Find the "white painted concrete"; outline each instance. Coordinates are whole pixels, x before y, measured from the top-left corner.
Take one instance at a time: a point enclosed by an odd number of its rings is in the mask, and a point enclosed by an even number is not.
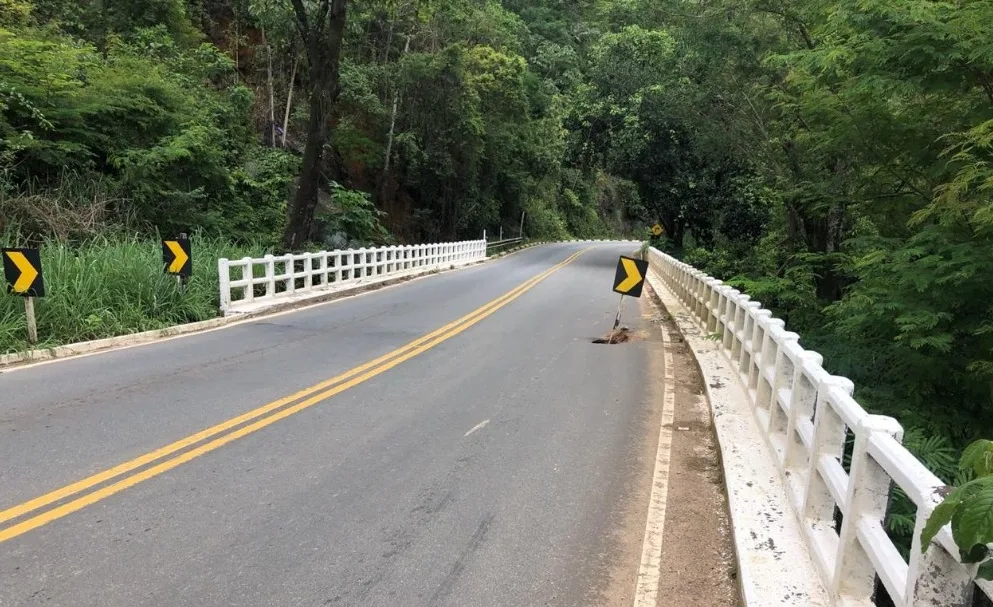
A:
[[[218,260],[220,296],[220,308],[223,315],[251,312],[269,307],[275,302],[298,301],[319,296],[324,293],[356,289],[384,282],[480,262],[486,260],[486,240],[329,251],[280,256],[268,255],[260,259]],[[257,295],[255,287],[262,287],[262,293]]]

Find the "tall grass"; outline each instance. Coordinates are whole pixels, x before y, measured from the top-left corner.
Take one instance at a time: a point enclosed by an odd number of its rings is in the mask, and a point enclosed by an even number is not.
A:
[[[237,246],[223,239],[197,234],[192,237],[193,276],[184,289],[175,278],[163,274],[161,244],[160,240],[133,236],[110,236],[94,238],[78,244],[68,244],[53,240],[45,241],[40,248],[47,296],[35,300],[40,348],[126,334],[214,318],[219,314],[217,258],[259,257],[265,252],[261,246]],[[22,298],[8,295],[4,288],[0,298],[0,354],[28,349],[26,324]],[[3,246],[17,246],[9,231],[2,241]]]

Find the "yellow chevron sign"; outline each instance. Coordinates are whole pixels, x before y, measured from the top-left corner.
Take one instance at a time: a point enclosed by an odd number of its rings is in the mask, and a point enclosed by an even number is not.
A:
[[[192,275],[191,247],[188,239],[163,240],[163,261],[166,273],[188,277]]]
[[[619,260],[615,277],[613,290],[620,294],[640,298],[643,290],[644,283],[648,270],[648,262],[628,257],[622,256]]]
[[[30,297],[44,297],[44,284],[39,249],[3,249],[2,253],[4,273],[8,284],[8,292],[15,295]]]

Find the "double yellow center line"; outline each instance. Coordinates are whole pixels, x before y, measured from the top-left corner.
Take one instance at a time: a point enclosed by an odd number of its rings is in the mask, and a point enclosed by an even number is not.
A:
[[[399,348],[342,374],[223,422],[126,462],[0,512],[0,526],[38,510],[42,511],[0,530],[0,542],[14,538],[168,471],[317,404],[383,373],[461,333],[519,297],[555,272],[579,257],[586,250],[582,250],[496,299],[461,318]],[[100,486],[98,488],[73,499],[68,498]],[[104,484],[123,475],[128,475],[110,484]]]

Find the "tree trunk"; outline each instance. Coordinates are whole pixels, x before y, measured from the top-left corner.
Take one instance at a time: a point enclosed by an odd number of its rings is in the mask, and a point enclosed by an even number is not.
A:
[[[310,117],[308,125],[307,136],[297,188],[291,209],[286,233],[284,237],[284,245],[290,250],[295,250],[302,246],[310,237],[319,194],[324,146],[327,139],[327,122],[324,112],[323,93],[315,90],[310,99]]]
[[[670,238],[675,248],[680,251],[683,250],[686,226],[684,222],[677,220],[674,225],[674,230]]]
[[[274,90],[272,66],[272,51],[271,46],[266,39],[265,31],[263,27],[262,35],[265,42],[267,53],[267,84],[269,99],[269,123],[268,128],[270,136],[270,142],[273,148],[276,144],[275,121],[275,109]]]
[[[394,143],[395,129],[399,106],[399,86],[397,86],[394,91],[391,119],[384,161],[384,167],[382,177],[384,182],[388,177],[390,169],[393,143]],[[404,51],[404,55],[409,53],[411,38],[409,34],[406,40]]]
[[[288,129],[288,123],[290,118],[294,91],[294,87],[299,60],[299,56],[295,56],[292,71],[288,86],[287,100],[286,105],[282,129],[283,130],[281,138],[281,147],[286,148]]]
[[[312,90],[309,103],[310,115],[301,170],[296,191],[291,202],[283,243],[288,250],[297,250],[311,238],[314,218],[317,206],[322,176],[322,161],[329,134],[329,120],[341,90],[339,83],[341,52],[344,35],[347,6],[347,0],[322,0],[316,11],[317,19],[312,21],[303,0],[293,0],[298,29],[305,46]]]
[[[240,23],[238,13],[239,12],[235,11],[234,18],[234,27],[235,31],[234,40],[235,58],[234,56],[235,64],[236,81],[240,82],[240,48],[241,44],[240,35]]]

